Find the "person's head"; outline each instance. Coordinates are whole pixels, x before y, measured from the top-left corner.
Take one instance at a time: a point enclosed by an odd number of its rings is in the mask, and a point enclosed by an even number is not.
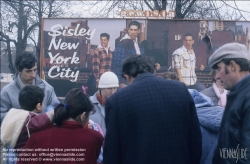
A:
[[[224,45],[214,52],[212,56],[209,59],[209,64],[211,68],[216,70],[215,79],[219,79],[223,84],[225,89],[230,90],[232,90],[235,85],[244,77],[248,74],[249,74],[249,64],[250,54],[248,53],[245,45],[237,43],[229,43]]]
[[[66,96],[63,104],[61,103],[56,106],[54,110],[54,117],[52,121],[52,122],[58,126],[61,126],[63,122],[69,119],[72,119],[80,123],[84,126],[86,125],[89,119],[89,116],[90,112],[94,110],[94,108],[91,102],[88,97],[84,94],[83,90],[78,88],[74,88],[68,92]]]
[[[128,28],[129,26],[128,33],[129,37],[133,40],[135,40],[140,32],[140,27],[141,29],[140,23],[136,21],[132,21],[130,22]]]
[[[23,87],[20,92],[19,94],[19,98],[18,98],[21,108],[28,111],[32,111],[36,113],[42,112],[44,108],[43,102],[44,98],[44,94],[43,90],[39,87],[34,85],[28,85],[24,87]]]
[[[100,42],[102,47],[108,47],[108,43],[110,38],[110,35],[106,33],[102,33],[100,36]]]
[[[130,84],[134,81],[133,80],[137,77],[137,75],[148,72],[153,73],[154,73],[155,67],[154,69],[154,65],[150,59],[141,55],[130,55],[123,61],[122,68],[122,77],[125,78],[129,85]]]
[[[174,80],[179,81],[179,79],[176,72],[165,72],[163,76],[164,79],[170,80]]]
[[[211,69],[210,76],[211,74],[212,82],[214,82],[215,83],[217,87],[221,89],[224,88],[224,85],[220,79],[216,78],[216,70],[215,69]]]
[[[192,49],[192,46],[194,42],[193,37],[193,35],[189,33],[188,33],[186,34],[185,34],[183,42],[183,44],[185,47],[185,48],[189,50]]]
[[[113,94],[114,94],[119,86],[119,84],[118,77],[112,72],[106,72],[102,74],[100,78],[99,85],[98,83],[99,92],[102,97],[106,99]]]
[[[37,60],[35,56],[32,53],[24,51],[24,52],[21,53],[17,55],[15,62],[15,67],[18,72],[23,83],[26,85],[32,84],[35,78],[37,71]]]

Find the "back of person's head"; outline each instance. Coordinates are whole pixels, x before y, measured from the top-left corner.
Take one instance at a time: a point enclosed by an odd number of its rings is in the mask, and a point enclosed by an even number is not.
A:
[[[109,40],[110,39],[110,35],[106,33],[101,33],[100,36],[100,38],[105,37]]]
[[[33,54],[29,52],[25,51],[17,55],[15,62],[15,67],[18,72],[21,72],[24,68],[29,69],[30,69],[35,66],[35,65],[37,62],[37,60],[34,54]]]
[[[52,122],[58,126],[61,126],[64,121],[70,118],[75,120],[79,122],[79,118],[78,117],[85,112],[86,119],[88,119],[90,112],[94,109],[92,104],[88,97],[84,94],[83,90],[78,88],[74,88],[68,92],[66,96],[63,105],[62,103],[58,104],[54,110],[54,117],[52,121]]]
[[[141,55],[130,55],[123,61],[122,68],[122,75],[127,74],[127,75],[135,78],[139,74],[145,73],[147,72],[154,73],[155,67],[154,69],[154,65],[150,59]]]
[[[44,93],[42,89],[37,86],[33,85],[28,85],[24,87],[23,87],[20,92],[19,95],[19,103],[22,109],[29,111],[33,111],[39,103],[42,104],[43,102],[44,97]]]
[[[98,83],[98,88],[112,88],[119,87],[119,83],[118,78],[113,72],[108,72],[110,71],[103,73],[100,78],[99,85]]]
[[[141,27],[141,26],[139,22],[137,21],[131,21],[129,24],[128,28],[129,26],[129,28],[133,25],[137,26],[139,30]]]
[[[176,72],[172,72],[168,71],[169,72],[165,72],[163,76],[164,79],[170,80],[174,80],[179,81],[179,79]]]

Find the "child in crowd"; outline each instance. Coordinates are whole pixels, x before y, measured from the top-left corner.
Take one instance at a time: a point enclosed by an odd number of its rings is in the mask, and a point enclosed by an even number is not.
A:
[[[89,99],[85,94],[82,89],[73,88],[66,96],[64,102],[59,104],[55,107],[53,120],[52,121],[55,126],[51,128],[44,130],[32,135],[23,149],[22,154],[30,153],[33,154],[37,154],[44,153],[44,149],[45,150],[50,150],[45,152],[46,153],[50,153],[57,154],[57,156],[39,156],[39,161],[36,162],[37,156],[28,157],[31,159],[28,163],[32,163],[36,164],[41,163],[68,163],[72,164],[77,163],[96,164],[100,151],[104,139],[102,135],[98,132],[89,128],[89,116],[93,109],[93,105]],[[21,159],[28,158],[24,156],[20,156],[20,157],[17,163],[20,164],[26,164],[27,161]],[[67,156],[63,155],[67,154]]]
[[[7,148],[15,148],[16,151],[24,146],[32,133],[33,133],[52,126],[52,122],[51,121],[54,114],[53,110],[46,113],[37,114],[43,111],[44,107],[43,103],[44,97],[44,93],[42,89],[37,86],[33,85],[28,85],[23,87],[19,94],[19,103],[22,109],[17,109],[13,108],[9,110],[2,123],[1,128],[1,141],[5,147],[7,144]],[[11,158],[13,159],[13,155]]]

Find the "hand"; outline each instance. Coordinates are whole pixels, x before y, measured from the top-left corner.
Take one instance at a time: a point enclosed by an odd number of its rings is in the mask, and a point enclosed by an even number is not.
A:
[[[91,122],[88,122],[87,126],[89,129],[93,129],[93,126]]]
[[[205,66],[201,64],[200,69],[200,70],[204,70],[205,68]]]
[[[156,63],[155,65],[155,69],[158,70],[161,68],[159,63]]]
[[[93,123],[90,121],[88,121],[84,127],[85,128],[93,129]]]

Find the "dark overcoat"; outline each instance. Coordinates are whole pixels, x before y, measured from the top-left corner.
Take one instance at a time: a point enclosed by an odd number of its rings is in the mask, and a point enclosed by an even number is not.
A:
[[[106,119],[107,131],[104,146],[104,164],[199,164],[201,156],[202,143],[201,142],[201,134],[195,106],[193,100],[184,84],[179,82],[166,80],[155,76],[151,73],[144,73],[137,76],[133,82],[133,83],[124,88],[119,90],[109,98],[107,100],[105,110],[106,108]]]

